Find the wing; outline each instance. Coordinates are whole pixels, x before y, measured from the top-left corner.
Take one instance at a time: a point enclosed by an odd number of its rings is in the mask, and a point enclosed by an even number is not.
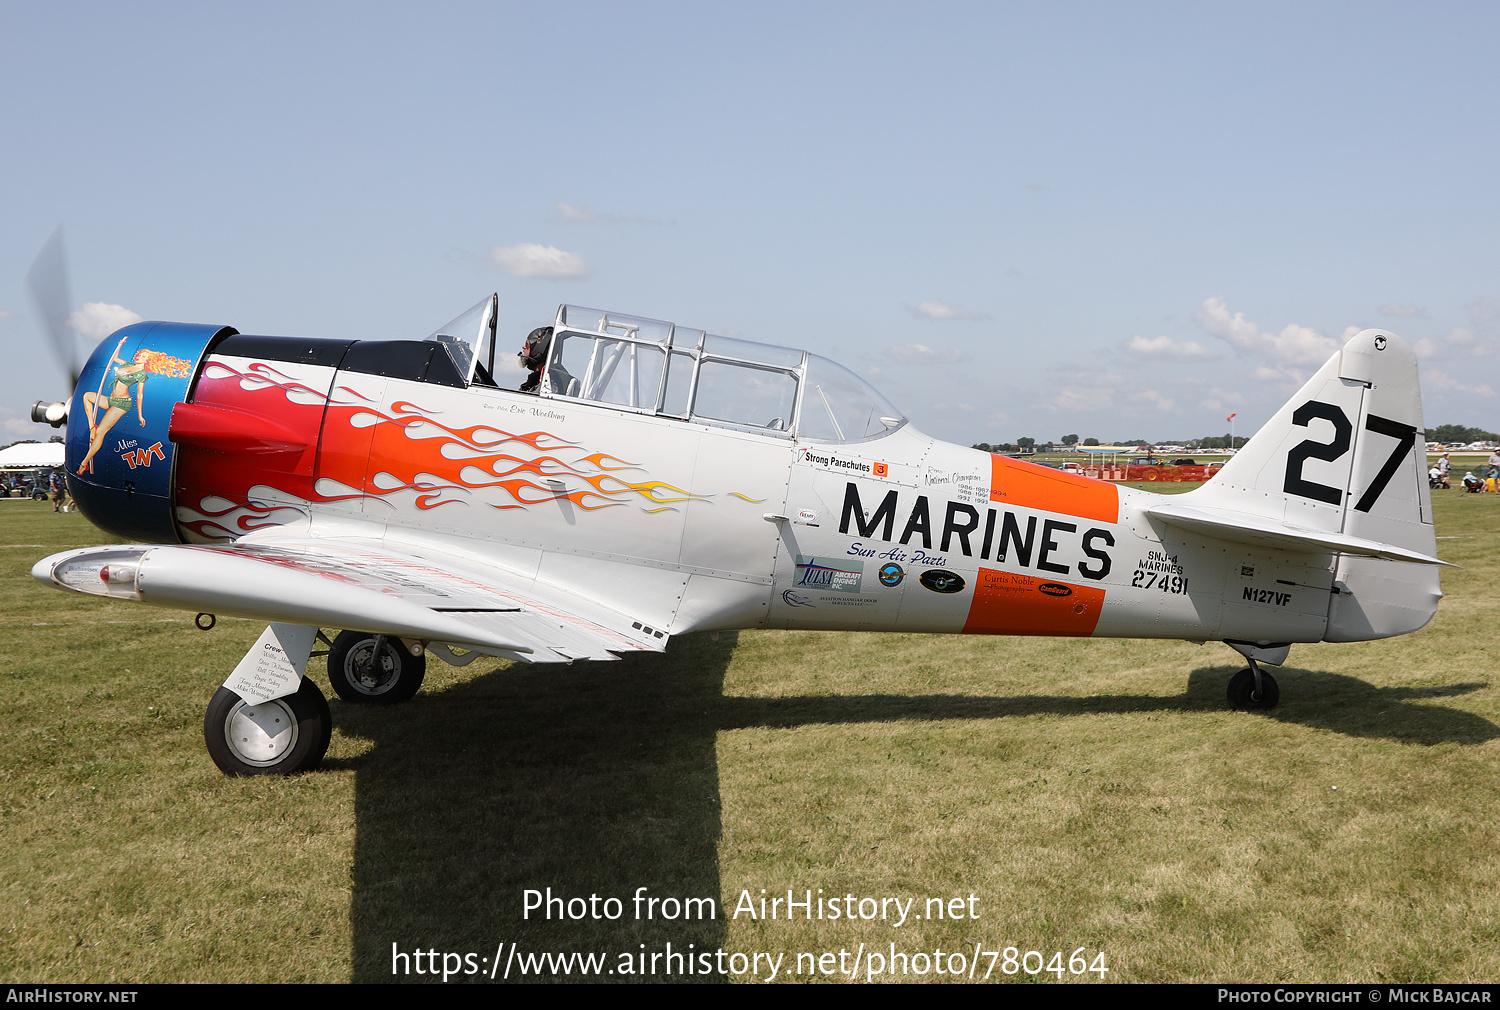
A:
[[[663,651],[667,634],[575,592],[540,586],[503,567],[421,546],[347,537],[312,538],[266,538],[220,546],[113,546],[66,552],[43,559],[32,570],[33,577],[57,588],[142,602],[156,606],[285,623],[380,633],[457,646],[530,662],[570,662],[577,659],[608,660],[625,651]]]

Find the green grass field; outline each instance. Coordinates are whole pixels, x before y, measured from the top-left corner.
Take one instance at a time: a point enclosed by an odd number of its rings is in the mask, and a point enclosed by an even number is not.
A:
[[[778,981],[839,980],[796,971],[796,954],[997,950],[1104,953],[1105,981],[1494,981],[1500,978],[1500,696],[1491,673],[1500,644],[1500,495],[1467,496],[1435,493],[1441,556],[1465,567],[1443,572],[1445,600],[1429,628],[1402,639],[1358,645],[1297,646],[1278,675],[1283,703],[1269,715],[1226,711],[1223,688],[1239,657],[1220,644],[766,632],[684,637],[661,656],[568,667],[517,667],[486,659],[456,670],[433,659],[423,691],[408,705],[374,711],[331,701],[337,729],[323,769],[294,779],[225,779],[203,752],[202,707],[262,628],[239,620],[201,634],[186,615],[48,591],[29,579],[29,565],[48,552],[112,539],[43,503],[0,502],[0,712],[0,976],[9,982],[390,981],[391,946],[493,957],[497,944],[548,951],[656,952],[666,948],[785,955]],[[974,897],[975,918],[892,921],[634,920],[628,900],[642,886],[654,897],[716,897],[730,913],[742,891],[909,899]],[[550,887],[564,897],[626,898],[620,921],[522,919],[523,890]],[[1002,975],[994,979],[1053,980],[1051,973]]]

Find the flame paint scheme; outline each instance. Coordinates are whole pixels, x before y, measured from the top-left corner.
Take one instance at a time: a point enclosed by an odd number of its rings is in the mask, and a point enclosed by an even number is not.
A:
[[[627,650],[662,650],[670,636],[703,629],[780,628],[1223,640],[1250,659],[1249,701],[1275,704],[1257,662],[1282,663],[1290,643],[1385,638],[1425,626],[1440,600],[1414,355],[1398,337],[1372,330],[1354,336],[1210,483],[1185,495],[1157,496],[924,437],[862,379],[813,354],[725,339],[655,321],[563,306],[539,393],[498,388],[478,362],[495,341],[491,310],[475,339],[379,342],[243,336],[228,328],[141,322],[117,332],[87,364],[77,389],[103,388],[113,361],[148,351],[184,363],[181,374],[154,375],[137,424],[127,413],[81,475],[76,471],[97,433],[75,401],[67,437],[71,491],[92,522],[141,544],[70,551],[37,562],[34,577],[57,588],[272,623],[211,706],[205,732],[216,761],[228,772],[293,772],[316,765],[330,731],[321,694],[302,678],[316,627],[338,628],[370,638],[363,652],[333,651],[357,682],[383,685],[428,650],[453,663],[481,653],[540,663],[613,658]]]

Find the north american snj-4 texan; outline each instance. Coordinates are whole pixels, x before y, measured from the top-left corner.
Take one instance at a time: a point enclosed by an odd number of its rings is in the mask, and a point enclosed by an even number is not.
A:
[[[938,441],[916,431],[898,409],[854,373],[815,353],[714,335],[656,320],[567,305],[528,344],[534,389],[501,389],[495,381],[495,297],[425,340],[366,341],[244,335],[229,327],[153,322],[130,324],[102,342],[82,369],[69,402],[36,406],[35,416],[65,425],[69,488],[88,519],[131,543],[58,553],[35,564],[33,577],[59,589],[183,610],[269,621],[267,629],[208,704],[204,736],[213,761],[229,774],[294,773],[317,766],[331,738],[330,708],[305,671],[317,642],[326,644],[331,685],[347,701],[400,702],[418,690],[428,654],[459,665],[479,655],[542,663],[613,659],[625,651],[663,651],[672,636],[701,630],[766,628],[1222,640],[1250,661],[1227,685],[1233,707],[1272,707],[1279,689],[1260,664],[1282,664],[1292,643],[1364,641],[1415,632],[1432,618],[1440,598],[1415,355],[1398,336],[1369,329],[1350,339],[1209,483],[1182,495],[1162,496]]]

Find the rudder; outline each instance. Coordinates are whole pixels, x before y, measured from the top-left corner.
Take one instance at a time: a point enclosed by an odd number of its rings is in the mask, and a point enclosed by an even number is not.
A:
[[[1181,497],[1185,504],[1233,510],[1282,522],[1291,527],[1361,538],[1431,557],[1436,553],[1430,494],[1425,477],[1425,443],[1416,357],[1404,340],[1380,329],[1359,332],[1294,395],[1208,485]],[[1340,554],[1334,583],[1343,590],[1332,598],[1325,641],[1352,641],[1388,637],[1416,630],[1430,621],[1441,595],[1434,566]]]

